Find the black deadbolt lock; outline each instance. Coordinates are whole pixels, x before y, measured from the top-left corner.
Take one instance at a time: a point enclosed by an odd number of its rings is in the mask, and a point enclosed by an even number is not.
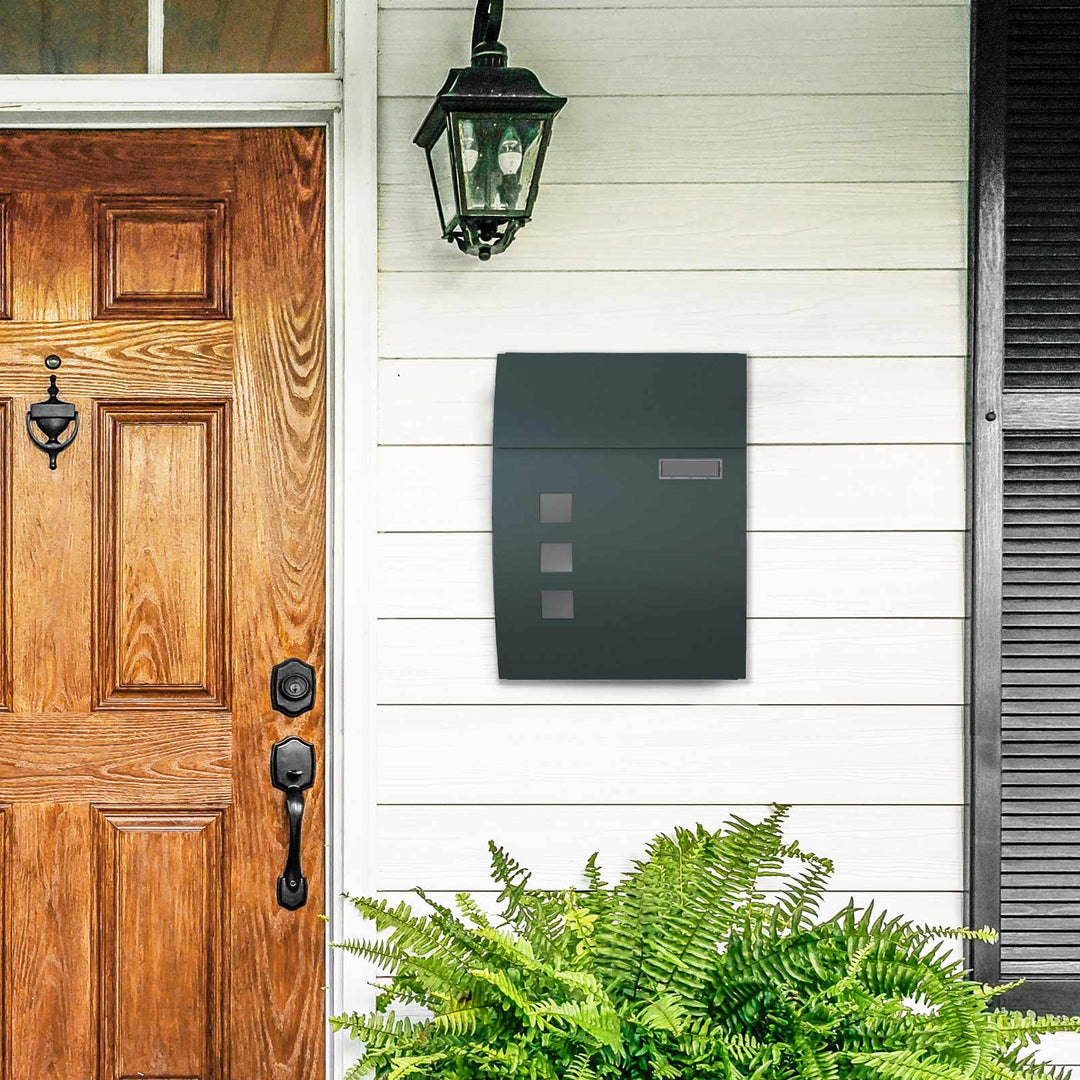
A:
[[[271,675],[271,701],[274,709],[290,717],[296,717],[312,709],[315,703],[316,683],[316,673],[312,666],[299,659],[292,658],[274,665]]]

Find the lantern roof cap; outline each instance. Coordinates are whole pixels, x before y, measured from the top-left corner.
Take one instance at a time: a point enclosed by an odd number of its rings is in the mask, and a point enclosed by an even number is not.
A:
[[[556,115],[566,103],[567,99],[552,94],[544,89],[535,73],[526,68],[475,64],[468,68],[452,68],[414,138],[415,143],[426,148],[432,145],[445,124],[446,115],[451,111],[533,113]]]

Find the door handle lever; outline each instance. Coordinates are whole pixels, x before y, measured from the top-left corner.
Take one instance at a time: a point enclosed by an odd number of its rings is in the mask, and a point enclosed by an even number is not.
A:
[[[302,824],[305,802],[303,792],[312,786],[315,777],[316,761],[314,746],[297,736],[291,736],[273,745],[271,753],[270,770],[273,786],[285,792],[285,806],[289,830],[289,843],[285,869],[277,881],[276,894],[279,905],[289,910],[296,910],[307,902],[308,882],[301,869],[301,846]]]

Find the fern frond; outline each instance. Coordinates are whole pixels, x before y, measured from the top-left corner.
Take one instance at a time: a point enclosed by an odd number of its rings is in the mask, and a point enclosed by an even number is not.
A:
[[[656,1000],[646,1003],[637,1014],[637,1019],[647,1028],[669,1032],[674,1035],[680,1035],[686,1030],[689,1020],[689,1014],[676,995],[670,993],[660,994]]]

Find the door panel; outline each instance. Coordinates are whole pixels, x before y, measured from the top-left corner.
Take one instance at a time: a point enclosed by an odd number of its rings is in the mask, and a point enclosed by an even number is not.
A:
[[[228,209],[225,200],[182,197],[114,197],[97,199],[94,268],[97,318],[228,318],[229,309],[229,276]]]
[[[95,615],[96,707],[225,707],[228,687],[228,558],[229,482],[227,402],[190,400],[141,403],[98,402],[95,420],[97,450],[96,513],[98,524],[98,604]]]
[[[11,318],[0,322],[0,1080],[159,1078],[320,1080],[324,1062],[323,679],[325,583],[325,414],[324,141],[319,130],[0,133],[0,291],[8,274]],[[283,796],[269,782],[270,747],[291,734],[315,743],[318,765],[304,820],[303,869],[309,880],[308,905],[292,913],[278,906],[274,889],[288,848]],[[53,471],[25,434],[25,412],[46,395],[48,354],[60,355],[59,396],[79,409],[80,431]],[[271,711],[268,689],[271,666],[293,655],[315,665],[319,689],[315,710],[292,720]]]
[[[99,949],[97,987],[103,1077],[197,1077],[215,1080],[228,1075],[224,1035],[226,968],[225,932],[228,922],[228,881],[223,811],[151,811],[101,808],[94,814],[97,939]]]

